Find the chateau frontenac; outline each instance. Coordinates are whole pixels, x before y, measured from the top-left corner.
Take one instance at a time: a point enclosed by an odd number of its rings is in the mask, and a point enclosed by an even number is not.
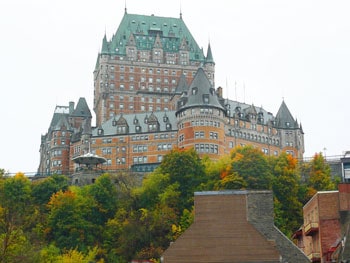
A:
[[[104,35],[93,73],[94,97],[93,108],[96,118],[96,125],[92,125],[92,114],[84,97],[79,99],[77,103],[70,102],[62,106],[56,106],[48,131],[41,137],[39,175],[59,174],[72,174],[78,169],[78,165],[72,161],[76,157],[89,153],[103,157],[107,160],[101,165],[104,171],[115,171],[129,170],[143,173],[153,171],[160,163],[165,155],[175,148],[185,149],[194,148],[202,158],[205,154],[213,160],[217,160],[237,146],[251,145],[267,155],[278,156],[282,151],[302,159],[304,151],[304,135],[302,127],[293,117],[284,100],[275,116],[265,109],[223,97],[223,88],[215,86],[215,64],[210,43],[205,53],[199,46],[186,25],[182,17],[176,18],[130,14],[126,11],[116,32],[109,40]]]

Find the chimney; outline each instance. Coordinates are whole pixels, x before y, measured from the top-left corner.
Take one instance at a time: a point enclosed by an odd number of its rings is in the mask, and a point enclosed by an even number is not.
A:
[[[218,87],[216,92],[219,98],[222,98],[222,95],[223,91],[222,87]]]
[[[338,185],[339,195],[339,210],[342,211],[350,211],[350,184],[348,183],[341,183]]]

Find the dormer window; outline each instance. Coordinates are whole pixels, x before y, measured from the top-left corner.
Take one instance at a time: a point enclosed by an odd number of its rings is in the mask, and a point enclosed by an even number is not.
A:
[[[136,131],[137,132],[141,132],[142,130],[140,125],[137,125],[135,129]]]
[[[198,93],[198,89],[199,88],[195,87],[193,88],[192,89],[192,95],[196,95]]]
[[[168,121],[168,118],[165,114],[163,117],[163,121],[166,122]]]
[[[98,131],[98,135],[103,135],[104,134],[104,130],[101,128],[99,128]]]
[[[128,133],[128,127],[126,126],[118,126],[117,129],[117,134],[124,134]]]
[[[152,124],[152,123],[148,125],[148,130],[151,131],[158,131],[158,125],[155,123]]]
[[[205,104],[209,104],[209,94],[204,94],[203,97],[203,103]]]
[[[290,127],[290,122],[287,122],[285,123],[286,127]]]
[[[133,122],[135,125],[139,123],[138,119],[136,117]]]
[[[171,130],[171,125],[172,124],[168,123],[166,125],[166,130]]]
[[[117,121],[114,119],[112,122],[112,126],[116,126],[117,125]]]

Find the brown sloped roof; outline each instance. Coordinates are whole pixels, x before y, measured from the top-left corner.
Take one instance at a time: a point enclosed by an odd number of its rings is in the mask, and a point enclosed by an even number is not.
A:
[[[183,262],[189,263],[194,262],[232,262],[279,262],[280,258],[280,254],[276,247],[274,241],[266,239],[252,224],[247,221],[248,216],[246,209],[247,203],[245,194],[233,195],[205,195],[195,196],[195,222],[163,253],[164,263]]]

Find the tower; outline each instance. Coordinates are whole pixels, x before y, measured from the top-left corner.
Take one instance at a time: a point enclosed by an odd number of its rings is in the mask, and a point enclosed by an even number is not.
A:
[[[94,110],[96,114],[96,124],[100,125],[115,115],[121,113],[133,113],[175,110],[175,104],[173,98],[181,76],[185,76],[187,83],[191,82],[198,68],[204,65],[204,69],[211,83],[214,84],[214,65],[211,49],[209,44],[207,57],[204,56],[203,51],[198,45],[181,17],[175,18],[129,14],[125,12],[119,27],[109,42],[105,34],[103,38],[101,51],[98,55],[94,75]]]
[[[224,154],[225,150],[224,140],[225,136],[225,123],[226,115],[224,107],[222,106],[214,89],[202,68],[200,68],[197,72],[187,92],[184,92],[182,97],[178,101],[176,115],[178,122],[178,148],[194,148],[201,155],[209,155],[211,159],[218,159]]]

